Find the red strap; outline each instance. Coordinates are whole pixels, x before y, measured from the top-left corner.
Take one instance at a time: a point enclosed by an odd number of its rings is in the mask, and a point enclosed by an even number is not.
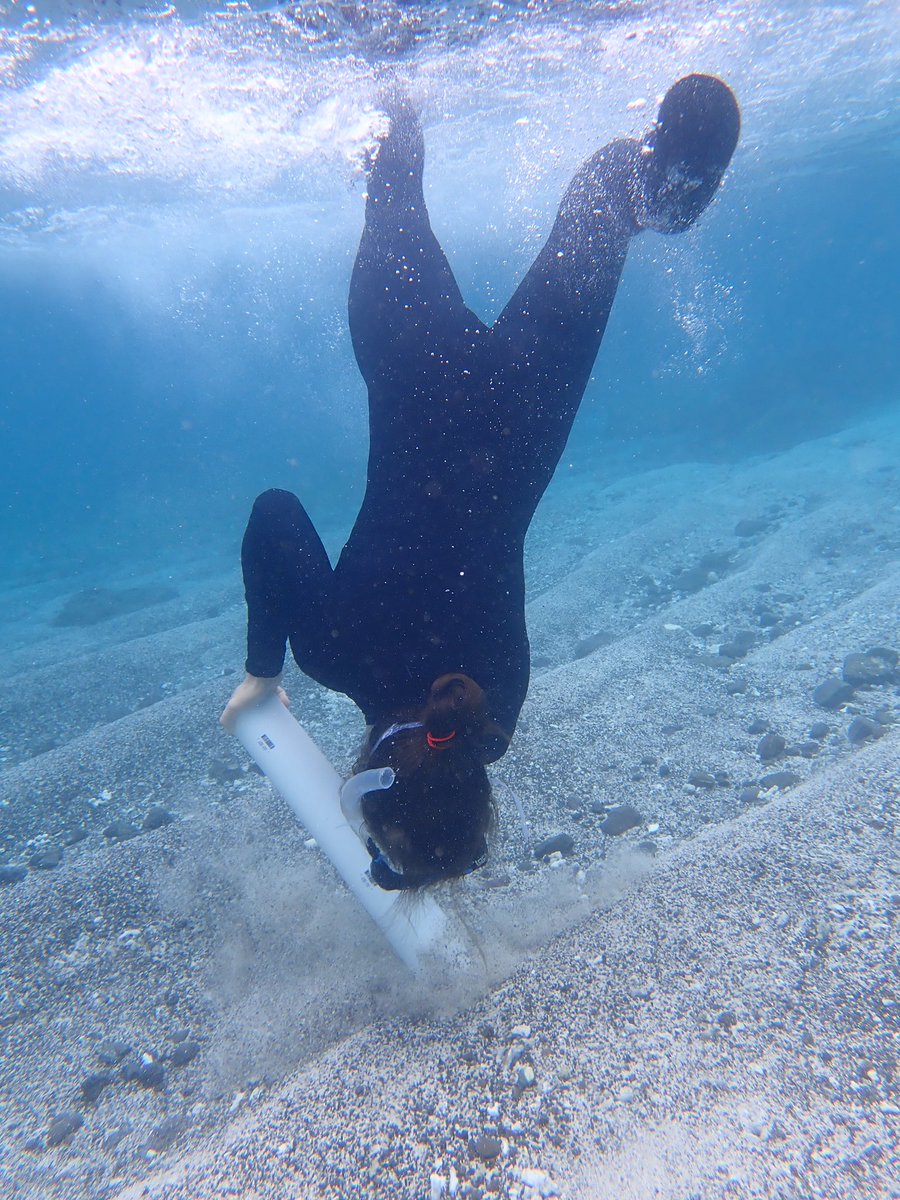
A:
[[[437,749],[441,749],[446,748],[449,743],[456,735],[456,731],[452,731],[451,733],[445,736],[441,737],[434,735],[430,732],[426,733],[427,742],[430,748]]]

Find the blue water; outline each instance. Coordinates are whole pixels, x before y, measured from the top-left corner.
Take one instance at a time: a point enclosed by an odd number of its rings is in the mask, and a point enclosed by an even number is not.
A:
[[[431,216],[471,305],[486,317],[497,312],[538,247],[565,182],[581,159],[607,137],[641,130],[666,84],[688,69],[717,70],[734,86],[743,107],[743,137],[725,188],[700,227],[682,240],[647,236],[635,243],[569,456],[584,468],[621,461],[728,460],[793,444],[896,401],[897,291],[897,116],[890,106],[896,39],[889,7],[784,6],[622,5],[605,15],[580,5],[370,6],[368,20],[348,21],[337,6],[189,8],[115,13],[6,3],[0,45],[0,263],[3,462],[0,507],[6,562],[15,574],[117,570],[147,551],[173,557],[233,547],[252,495],[270,484],[294,487],[323,526],[345,532],[360,496],[365,457],[365,397],[350,351],[345,315],[347,283],[362,219],[362,154],[379,124],[373,101],[385,68],[406,81],[425,115]]]

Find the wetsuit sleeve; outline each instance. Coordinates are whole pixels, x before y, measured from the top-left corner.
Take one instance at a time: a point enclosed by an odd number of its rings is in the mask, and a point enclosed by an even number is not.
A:
[[[255,676],[271,677],[280,673],[283,667],[287,641],[290,637],[300,669],[322,657],[324,620],[331,589],[331,567],[325,550],[312,523],[296,496],[286,491],[273,489],[262,494],[255,502],[243,540],[241,558],[248,614],[246,671]]]

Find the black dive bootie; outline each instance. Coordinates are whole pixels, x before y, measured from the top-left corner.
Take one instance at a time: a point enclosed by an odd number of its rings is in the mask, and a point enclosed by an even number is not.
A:
[[[633,215],[637,228],[652,229],[662,233],[673,233],[689,228],[713,198],[736,147],[740,129],[740,112],[734,94],[722,81],[712,76],[692,74],[676,82],[665,95],[654,124],[643,141],[634,180]]]

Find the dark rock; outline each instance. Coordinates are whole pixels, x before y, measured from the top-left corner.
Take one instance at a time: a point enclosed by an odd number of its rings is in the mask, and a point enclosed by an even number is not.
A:
[[[99,1097],[104,1089],[113,1082],[113,1078],[109,1073],[101,1072],[88,1075],[81,1083],[81,1090],[85,1099],[90,1102],[95,1102]]]
[[[683,724],[679,723],[670,723],[662,726],[660,732],[665,736],[670,736],[677,732],[681,731],[685,728]]]
[[[476,1157],[486,1162],[496,1159],[502,1151],[502,1142],[497,1136],[482,1134],[476,1138],[470,1139],[468,1143],[468,1150],[471,1157]]]
[[[735,660],[730,657],[718,653],[716,654],[702,654],[698,656],[698,661],[703,665],[719,670],[725,671],[732,666]]]
[[[865,716],[856,716],[848,727],[847,734],[848,740],[855,745],[860,745],[870,739],[877,739],[884,734],[885,728],[879,723]]]
[[[547,857],[557,851],[564,856],[568,857],[574,852],[575,846],[574,838],[569,834],[562,832],[544,839],[535,845],[533,849],[533,854],[536,859],[541,859]]]
[[[209,765],[208,774],[214,781],[223,784],[227,784],[244,777],[246,772],[241,765],[234,763],[228,763],[215,758]]]
[[[108,1132],[105,1136],[102,1143],[104,1149],[108,1151],[115,1150],[120,1143],[131,1131],[131,1127],[126,1125],[114,1129]]]
[[[815,688],[812,694],[813,701],[819,706],[829,709],[837,709],[850,700],[853,695],[853,688],[845,682],[832,676]]]
[[[868,648],[866,652],[867,655],[881,658],[890,664],[892,668],[897,668],[900,663],[900,652],[888,647],[877,646]]]
[[[658,849],[657,843],[650,839],[645,839],[637,843],[636,850],[651,857],[655,857]]]
[[[763,776],[760,780],[760,787],[765,790],[771,788],[786,789],[795,785],[801,781],[801,776],[791,772],[785,771],[780,771]]]
[[[657,774],[661,778],[668,778],[671,774],[671,767],[665,762],[660,764]]]
[[[691,629],[691,633],[699,638],[704,638],[711,637],[716,631],[716,626],[710,623],[706,622],[698,624]]]
[[[69,847],[77,844],[84,840],[88,837],[88,831],[85,827],[77,826],[69,829],[65,834],[62,839],[64,846]]]
[[[614,635],[605,631],[598,631],[580,640],[576,645],[574,651],[574,658],[577,659],[585,657],[589,655],[599,648],[607,645],[614,641]]]
[[[758,616],[758,623],[763,628],[771,628],[777,625],[779,621],[778,615],[770,610],[762,610]]]
[[[755,719],[747,728],[747,732],[752,735],[758,735],[766,733],[769,728],[769,722],[763,719]]]
[[[809,728],[809,737],[813,739],[820,740],[824,739],[830,731],[829,725],[825,722],[816,722]]]
[[[608,836],[618,835],[642,824],[644,817],[634,808],[627,804],[613,808],[601,823],[600,828]]]
[[[762,762],[768,762],[773,761],[782,755],[786,747],[786,740],[777,733],[769,732],[764,735],[759,742],[756,751],[757,755]]]
[[[195,1041],[184,1041],[176,1045],[169,1057],[169,1060],[172,1065],[178,1067],[184,1066],[191,1062],[201,1050],[200,1044]]]
[[[716,770],[714,773],[714,777],[715,781],[718,786],[726,787],[730,785],[730,778],[728,772],[721,770]]]
[[[124,841],[139,836],[140,831],[136,827],[126,820],[122,819],[117,819],[103,830],[103,834],[108,840],[118,842]]]
[[[121,1077],[126,1082],[139,1082],[143,1087],[161,1091],[165,1089],[167,1080],[165,1069],[161,1063],[155,1060],[134,1059],[124,1064],[121,1069]]]
[[[175,818],[169,811],[162,807],[154,804],[148,811],[142,823],[142,829],[145,831],[151,831],[160,828],[173,822]]]
[[[52,623],[62,627],[87,627],[115,617],[129,613],[176,598],[179,592],[168,586],[147,585],[124,589],[113,589],[105,587],[98,587],[83,590],[70,596]]]
[[[760,787],[757,785],[750,785],[742,788],[738,796],[738,802],[742,804],[751,804],[755,803],[759,800],[760,792]]]
[[[821,747],[818,741],[810,740],[799,744],[797,748],[799,755],[805,758],[813,758],[820,752]]]
[[[123,1042],[113,1040],[101,1042],[97,1047],[96,1052],[99,1061],[105,1065],[112,1066],[120,1062],[131,1050],[131,1046]]]
[[[891,661],[877,650],[864,653],[851,653],[845,657],[842,668],[842,675],[845,682],[852,685],[869,686],[892,682],[897,660]]]
[[[734,529],[735,535],[741,538],[747,538],[755,536],[768,530],[771,526],[772,522],[765,518],[746,518],[738,521]]]
[[[691,785],[698,788],[711,789],[715,788],[717,784],[715,777],[710,773],[700,770],[692,770],[689,774],[687,782]]]
[[[724,1028],[729,1030],[737,1024],[737,1015],[731,1010],[723,1010],[717,1015],[716,1020],[718,1024]]]
[[[187,1115],[179,1114],[167,1118],[159,1125],[153,1128],[150,1136],[143,1149],[157,1154],[165,1151],[191,1126],[191,1120]]]
[[[83,1118],[78,1112],[66,1111],[61,1113],[52,1120],[46,1135],[47,1145],[53,1147],[62,1143],[72,1136],[75,1132],[83,1126]]]
[[[48,846],[42,848],[34,853],[29,860],[29,865],[36,870],[50,870],[56,868],[61,862],[63,857],[62,850],[56,846]]]
[[[13,884],[20,881],[27,875],[28,871],[26,866],[21,864],[2,864],[0,867],[0,886]]]
[[[734,679],[726,682],[725,689],[728,694],[732,695],[745,694],[748,688],[748,684],[746,679]]]

